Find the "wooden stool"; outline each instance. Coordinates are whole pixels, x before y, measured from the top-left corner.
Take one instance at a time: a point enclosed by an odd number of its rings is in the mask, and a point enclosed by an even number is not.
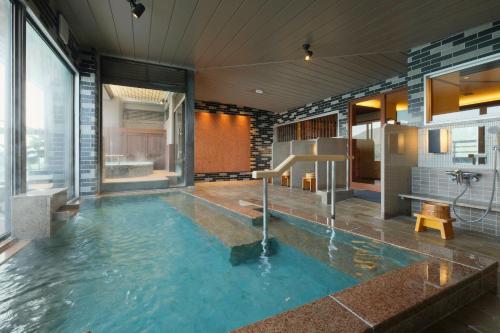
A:
[[[302,182],[302,189],[305,190],[310,190],[311,192],[315,192],[316,188],[316,178],[314,177],[309,178],[307,177],[303,177]]]
[[[425,231],[427,227],[428,228],[440,230],[442,239],[450,239],[454,237],[453,227],[452,224],[455,220],[454,218],[443,219],[441,218],[416,213],[413,215],[417,217],[415,229],[416,233],[417,232]]]
[[[290,176],[288,175],[282,175],[281,178],[281,186],[284,186],[289,187],[290,185]]]

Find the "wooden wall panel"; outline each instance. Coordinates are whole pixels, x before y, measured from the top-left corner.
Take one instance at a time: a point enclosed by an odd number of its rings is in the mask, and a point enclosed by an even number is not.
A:
[[[197,112],[195,116],[195,172],[200,173],[223,172],[235,172],[250,171],[250,148],[251,144],[250,131],[250,117],[246,116],[238,115],[217,114],[205,112]]]

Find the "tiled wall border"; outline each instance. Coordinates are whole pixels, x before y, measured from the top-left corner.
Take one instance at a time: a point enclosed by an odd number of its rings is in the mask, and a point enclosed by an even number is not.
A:
[[[412,124],[418,126],[422,126],[424,122],[424,75],[471,61],[483,58],[500,52],[500,20],[496,22],[485,24],[439,40],[415,47],[410,49],[408,60],[408,82],[409,104],[409,111],[412,116]]]
[[[389,92],[402,87],[406,86],[406,75],[404,74],[386,80],[374,85],[369,86],[340,95],[329,97],[320,101],[313,102],[301,107],[289,110],[285,112],[277,114],[276,119],[276,125],[282,124],[337,111],[339,115],[339,136],[347,137],[348,109],[348,104],[353,100],[372,95]]]

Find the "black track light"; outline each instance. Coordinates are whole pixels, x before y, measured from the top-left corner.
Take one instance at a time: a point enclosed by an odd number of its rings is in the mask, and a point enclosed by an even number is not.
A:
[[[305,56],[304,60],[307,61],[308,61],[312,58],[313,54],[313,53],[310,49],[310,44],[307,44],[307,43],[303,45],[303,49],[305,50]]]
[[[136,0],[128,0],[130,4],[131,8],[132,15],[137,19],[143,14],[145,10],[145,6],[144,5],[140,3],[136,3]]]

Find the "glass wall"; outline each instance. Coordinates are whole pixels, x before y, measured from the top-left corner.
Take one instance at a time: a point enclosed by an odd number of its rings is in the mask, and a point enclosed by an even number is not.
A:
[[[103,191],[121,189],[135,188],[132,183],[139,183],[142,188],[163,188],[184,184],[184,94],[143,88],[108,84],[104,84],[102,88],[102,131],[103,173],[102,187]]]
[[[26,32],[26,151],[27,185],[28,190],[68,187],[68,198],[74,197],[74,162],[73,143],[74,73],[68,68],[54,51],[31,25],[27,23]]]
[[[11,24],[11,5],[9,0],[0,0],[0,238],[10,231],[10,225],[8,217],[8,212],[10,192],[10,176],[9,157],[10,153],[8,135],[9,137],[11,101],[11,39],[12,35]]]

